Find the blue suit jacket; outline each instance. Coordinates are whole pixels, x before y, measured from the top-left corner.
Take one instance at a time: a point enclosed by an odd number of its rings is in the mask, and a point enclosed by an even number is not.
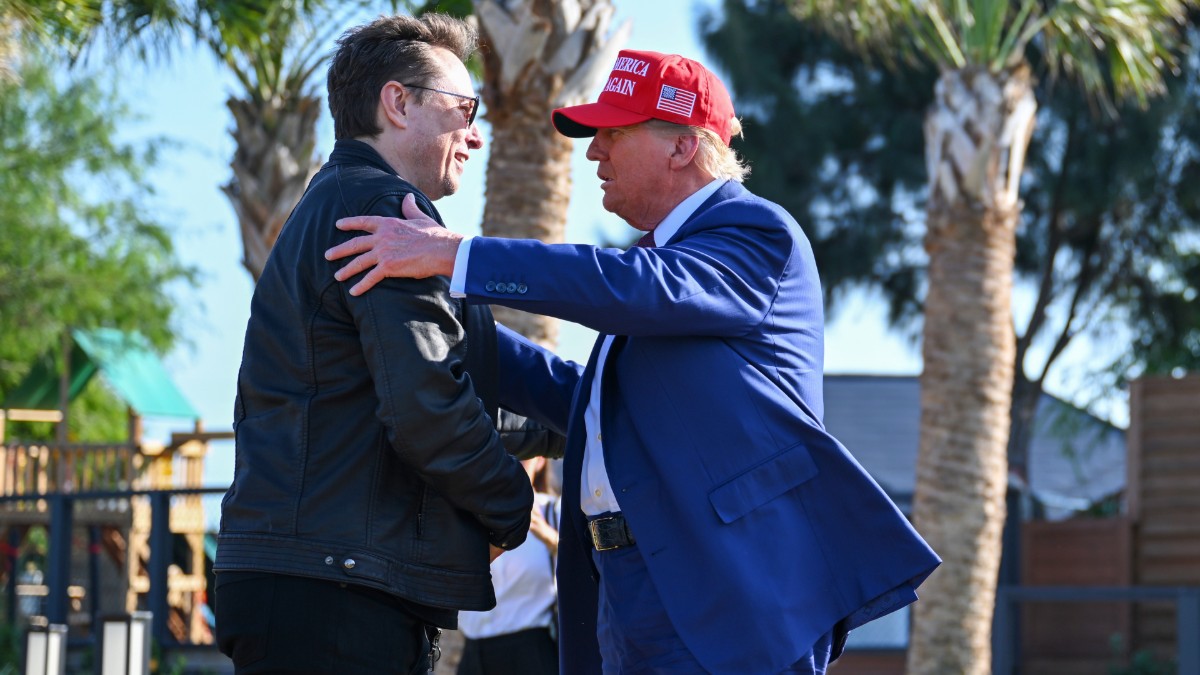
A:
[[[674,626],[698,661],[714,673],[778,673],[810,650],[816,639],[836,625],[847,630],[915,601],[915,589],[940,562],[885,494],[822,423],[823,314],[820,287],[810,245],[795,221],[782,209],[730,181],[705,202],[665,247],[624,250],[488,238],[473,240],[465,289],[469,298],[570,320],[617,337],[606,363],[601,404],[605,462],[615,493]],[[600,672],[595,633],[597,581],[579,498],[587,405],[599,341],[586,368],[560,359],[508,330],[500,331],[502,404],[567,434],[559,579],[563,671],[570,674]]]

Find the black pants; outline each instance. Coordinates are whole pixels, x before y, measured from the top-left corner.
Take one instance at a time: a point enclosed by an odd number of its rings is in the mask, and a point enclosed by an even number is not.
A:
[[[255,675],[273,673],[426,675],[430,670],[430,646],[425,623],[401,607],[398,601],[387,593],[354,585],[293,576],[262,573],[217,573],[216,591],[216,631],[219,650],[233,659],[237,675]]]
[[[557,646],[547,628],[537,628],[489,638],[466,640],[457,675],[557,675],[559,671]]]

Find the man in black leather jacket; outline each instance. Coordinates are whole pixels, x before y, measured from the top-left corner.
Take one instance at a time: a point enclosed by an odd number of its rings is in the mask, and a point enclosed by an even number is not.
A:
[[[325,261],[323,251],[351,237],[333,227],[339,217],[358,214],[399,215],[406,195],[440,222],[432,201],[454,193],[470,151],[483,146],[474,118],[479,102],[462,61],[475,49],[475,33],[463,22],[437,15],[383,18],[345,33],[329,69],[328,87],[337,145],[286,223],[254,292],[235,404],[236,462],[234,481],[224,500],[217,558],[216,610],[219,647],[232,657],[239,673],[279,672],[378,673],[427,672],[434,627],[456,627],[458,609],[485,610],[495,605],[488,562],[526,539],[534,496],[519,461],[506,452],[497,429],[495,327],[489,309],[449,298],[448,279],[389,280],[368,296],[354,297],[333,276],[338,265]]]

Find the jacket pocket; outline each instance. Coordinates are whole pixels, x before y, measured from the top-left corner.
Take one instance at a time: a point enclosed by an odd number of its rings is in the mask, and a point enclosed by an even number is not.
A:
[[[718,516],[726,523],[731,523],[772,500],[815,477],[819,472],[808,450],[800,443],[781,452],[713,489],[709,494],[709,500]]]

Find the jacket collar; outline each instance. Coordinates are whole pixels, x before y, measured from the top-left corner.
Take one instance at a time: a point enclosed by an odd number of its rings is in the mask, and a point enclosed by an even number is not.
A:
[[[342,164],[365,164],[384,171],[393,175],[399,176],[398,172],[384,160],[380,154],[367,143],[353,139],[342,139],[335,142],[334,148],[329,157],[327,164],[331,165]]]
[[[687,235],[689,228],[698,217],[722,202],[742,197],[748,193],[741,184],[732,180],[728,180],[714,193],[697,208],[692,213],[665,245],[675,242]]]

